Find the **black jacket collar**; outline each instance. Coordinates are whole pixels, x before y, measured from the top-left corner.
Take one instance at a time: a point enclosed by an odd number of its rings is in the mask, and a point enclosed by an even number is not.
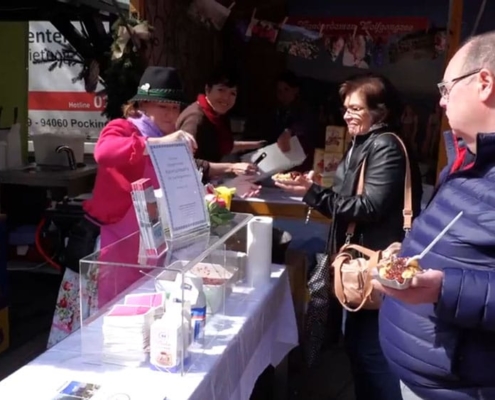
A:
[[[360,165],[367,153],[368,145],[372,143],[373,140],[368,139],[372,139],[380,134],[387,132],[390,132],[390,128],[385,124],[376,124],[371,127],[368,133],[361,135],[355,136],[352,146],[353,146],[348,165],[348,169],[354,170]]]

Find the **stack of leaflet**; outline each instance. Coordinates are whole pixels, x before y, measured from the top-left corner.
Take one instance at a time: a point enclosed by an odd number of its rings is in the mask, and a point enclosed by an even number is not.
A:
[[[138,365],[146,360],[149,347],[151,325],[153,321],[162,317],[165,310],[166,294],[161,292],[152,293],[130,294],[125,297],[124,304],[114,306],[104,318],[103,327],[103,361],[121,365]]]
[[[163,315],[165,311],[166,296],[166,292],[157,292],[153,293],[130,294],[125,296],[124,304],[127,305],[152,307],[155,312],[155,319],[160,319]]]
[[[102,361],[109,363],[123,365],[139,365],[147,360],[147,350],[149,346],[150,327],[155,318],[155,312],[154,307],[134,305],[115,305],[104,318],[103,325],[103,348]]]

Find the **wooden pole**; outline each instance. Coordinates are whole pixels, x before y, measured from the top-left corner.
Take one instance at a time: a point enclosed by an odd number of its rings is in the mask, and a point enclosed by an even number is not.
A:
[[[145,0],[130,0],[130,10],[129,10],[131,14],[137,14],[138,18],[143,18],[144,14],[145,6]]]
[[[459,48],[461,40],[461,35],[463,11],[463,0],[450,0],[449,9],[449,18],[447,31],[448,37],[448,45],[446,57],[446,66]],[[441,171],[447,164],[447,160],[444,140],[442,134],[440,136],[437,170],[437,179]],[[441,133],[450,129],[445,113],[443,113],[441,128]]]

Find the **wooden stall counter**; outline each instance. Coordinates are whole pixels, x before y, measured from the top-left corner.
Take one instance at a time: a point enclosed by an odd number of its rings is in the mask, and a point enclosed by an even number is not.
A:
[[[243,199],[233,198],[231,208],[233,212],[254,214],[260,216],[270,216],[275,218],[292,219],[305,221],[309,207],[303,202],[301,197],[292,196],[277,188],[268,188],[264,187],[258,197]],[[313,209],[311,213],[311,221],[329,223],[329,219]]]

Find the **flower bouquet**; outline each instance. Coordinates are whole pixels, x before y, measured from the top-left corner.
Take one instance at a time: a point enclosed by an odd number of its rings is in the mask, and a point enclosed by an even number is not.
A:
[[[206,187],[206,194],[205,198],[210,218],[212,228],[228,224],[234,217],[234,213],[230,212],[230,201],[232,196],[236,190],[224,187],[215,188],[209,184]]]

